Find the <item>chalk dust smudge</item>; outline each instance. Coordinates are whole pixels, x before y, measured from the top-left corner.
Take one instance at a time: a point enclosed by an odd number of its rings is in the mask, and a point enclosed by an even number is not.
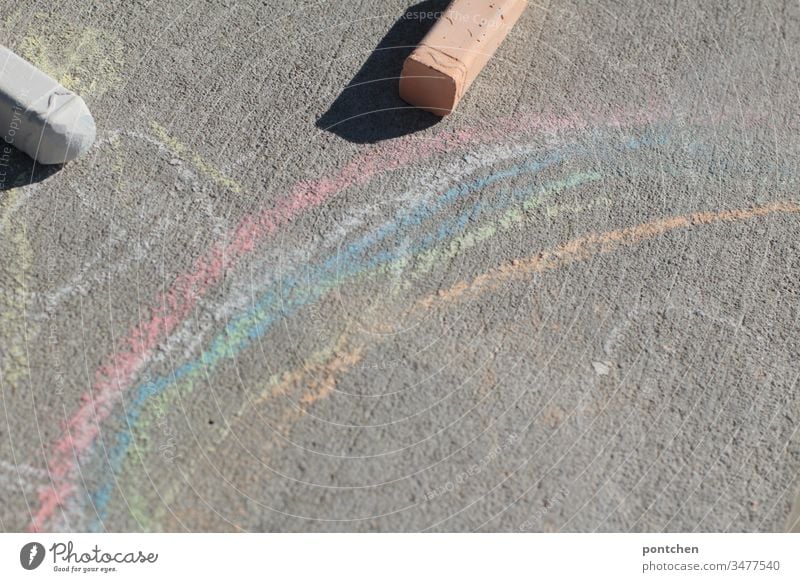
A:
[[[30,491],[34,491],[36,487],[47,480],[47,474],[44,470],[28,465],[0,460],[0,490],[4,489],[8,491],[19,490],[21,489],[26,492]]]
[[[50,13],[38,12],[33,15],[32,21],[15,50],[21,55],[67,88],[86,98],[98,97],[116,87],[121,82],[121,71],[124,66],[124,45],[117,37],[105,31],[73,23],[59,17],[55,21]],[[20,34],[19,24],[13,28]]]

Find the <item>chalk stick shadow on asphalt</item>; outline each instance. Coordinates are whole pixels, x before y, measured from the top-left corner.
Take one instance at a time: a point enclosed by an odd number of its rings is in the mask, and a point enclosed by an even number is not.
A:
[[[373,143],[410,134],[430,127],[440,121],[440,117],[412,107],[399,97],[398,88],[403,62],[436,21],[434,14],[439,13],[448,5],[449,0],[427,0],[409,8],[382,39],[358,72],[317,122],[316,126],[354,143]]]
[[[15,148],[5,145],[0,139],[0,191],[21,187],[45,180],[60,170],[64,165],[44,165],[36,163],[33,159]],[[8,146],[8,153],[4,148]]]

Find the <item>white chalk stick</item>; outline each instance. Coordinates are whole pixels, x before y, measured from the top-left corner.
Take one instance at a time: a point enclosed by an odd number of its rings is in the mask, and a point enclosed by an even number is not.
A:
[[[5,47],[0,46],[0,129],[4,142],[24,152],[42,164],[60,164],[73,160],[88,150],[94,141],[96,133],[95,122],[83,99]]]

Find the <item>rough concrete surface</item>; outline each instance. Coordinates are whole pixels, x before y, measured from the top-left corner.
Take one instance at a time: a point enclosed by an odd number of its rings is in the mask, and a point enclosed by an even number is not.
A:
[[[32,166],[21,154],[5,155],[0,176],[0,530],[17,531],[785,531],[800,483],[800,194],[800,4],[789,0],[667,1],[610,0],[533,2],[459,106],[446,120],[406,108],[396,95],[398,69],[443,2],[357,1],[1,1],[0,41],[84,97],[97,122],[97,141],[85,157],[54,171]]]

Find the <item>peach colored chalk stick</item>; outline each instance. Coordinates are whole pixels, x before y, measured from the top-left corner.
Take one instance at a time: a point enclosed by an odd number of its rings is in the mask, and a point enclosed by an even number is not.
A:
[[[441,116],[451,113],[522,14],[527,5],[527,0],[453,0],[433,27],[404,63],[400,81],[400,97],[410,104]]]

